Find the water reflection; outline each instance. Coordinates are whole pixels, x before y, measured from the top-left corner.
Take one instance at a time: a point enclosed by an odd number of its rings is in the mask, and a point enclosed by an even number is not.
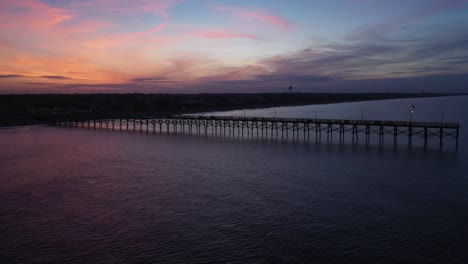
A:
[[[258,262],[341,262],[345,259],[354,262],[379,262],[384,258],[392,262],[415,263],[463,263],[468,216],[466,130],[462,129],[464,139],[458,152],[431,150],[415,147],[410,151],[405,147],[399,147],[329,142],[311,142],[254,138],[166,133],[35,126],[0,130],[0,202],[0,256],[5,263],[184,263],[217,262],[245,263]],[[466,108],[466,102],[461,106],[451,101],[452,110]],[[466,115],[459,121],[466,123]]]

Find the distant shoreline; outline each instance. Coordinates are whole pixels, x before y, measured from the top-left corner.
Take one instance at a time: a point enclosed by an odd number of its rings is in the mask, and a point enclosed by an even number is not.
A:
[[[278,107],[291,107],[313,105],[320,105],[333,104],[346,103],[361,102],[372,101],[395,100],[401,99],[424,98],[448,97],[461,96],[468,96],[468,94],[452,94],[448,95],[444,95],[424,96],[406,97],[386,98],[370,99],[348,100],[337,101],[323,102],[312,103],[298,104],[289,104],[273,105],[267,106],[263,105],[258,107],[249,107],[241,108],[237,107],[233,108],[229,107],[229,106],[221,108],[209,108],[205,111],[191,112],[193,111],[185,112],[182,111],[175,114],[191,114],[204,113],[221,112],[241,110],[245,109],[246,110],[264,109]]]
[[[191,114],[251,109],[326,104],[381,100],[457,96],[462,96],[466,94],[427,93],[309,93],[278,93],[274,94],[141,94],[87,94],[65,95],[57,94],[35,95],[0,95],[0,127],[5,127],[35,125],[53,123],[57,116],[64,116],[85,119],[119,117],[139,117],[161,115]]]

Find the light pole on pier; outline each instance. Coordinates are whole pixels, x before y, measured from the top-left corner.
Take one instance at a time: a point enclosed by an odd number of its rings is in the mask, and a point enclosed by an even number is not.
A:
[[[410,111],[410,119],[409,117],[411,123],[412,121],[413,123],[413,118],[415,106],[413,105],[412,104]]]

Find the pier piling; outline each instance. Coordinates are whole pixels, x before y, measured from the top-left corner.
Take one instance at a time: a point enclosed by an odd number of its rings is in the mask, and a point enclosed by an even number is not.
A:
[[[143,131],[143,126],[146,126],[145,131],[149,132],[151,123],[153,131],[181,133],[192,133],[210,135],[227,135],[242,137],[246,135],[250,137],[275,138],[288,139],[291,130],[293,140],[310,140],[310,131],[315,130],[315,141],[320,142],[322,133],[326,133],[327,141],[333,141],[333,134],[338,134],[340,143],[345,142],[346,134],[350,134],[353,143],[359,141],[359,135],[363,134],[367,145],[371,143],[371,137],[378,139],[379,144],[383,144],[386,136],[393,137],[394,145],[397,145],[399,135],[404,135],[408,137],[408,146],[411,147],[416,139],[422,138],[423,146],[427,147],[432,137],[438,137],[440,149],[444,146],[444,139],[454,137],[456,148],[459,144],[459,123],[389,121],[373,120],[354,120],[320,119],[276,118],[246,117],[198,116],[188,115],[177,115],[173,116],[163,116],[123,118],[115,118],[99,119],[95,118],[81,119],[75,119],[58,116],[56,125],[71,126],[87,128],[97,128],[99,123],[99,128],[115,129],[117,125],[119,130],[127,129],[131,126],[133,130]]]

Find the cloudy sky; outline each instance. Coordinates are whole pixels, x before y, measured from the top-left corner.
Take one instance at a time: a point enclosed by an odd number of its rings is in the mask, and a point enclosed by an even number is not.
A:
[[[287,0],[20,0],[0,0],[0,93],[44,93],[141,92],[185,93],[200,92],[282,92],[291,84],[297,91],[396,91],[468,91],[468,0]]]

